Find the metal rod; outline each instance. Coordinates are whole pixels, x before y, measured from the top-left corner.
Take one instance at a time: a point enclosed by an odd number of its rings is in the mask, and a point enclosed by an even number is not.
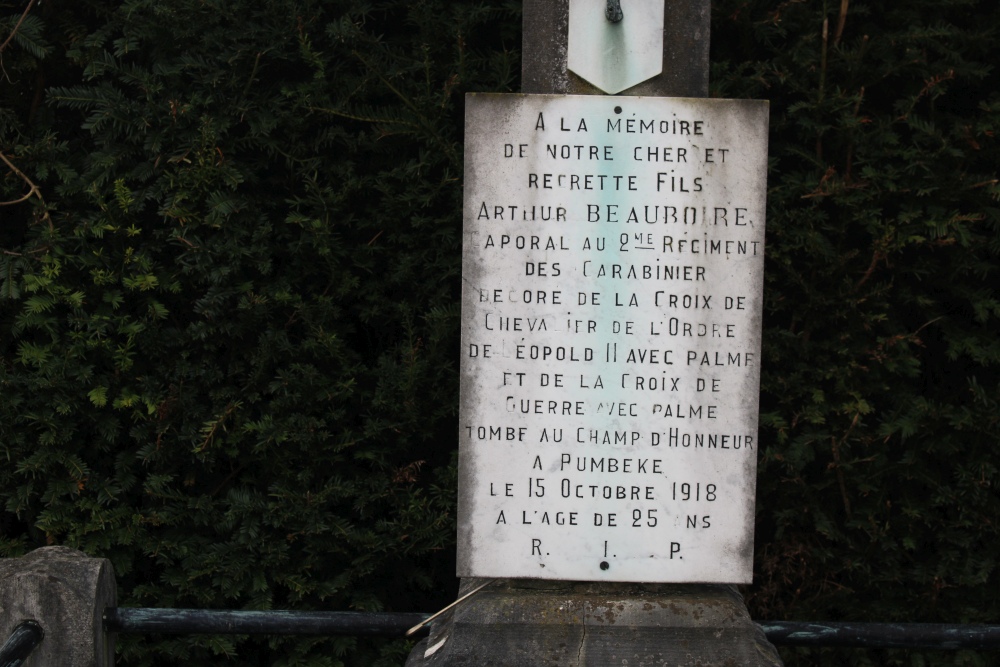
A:
[[[108,632],[131,633],[200,634],[332,635],[402,637],[408,629],[429,615],[422,613],[309,612],[289,611],[250,611],[138,608],[106,608],[103,619],[105,628]]]
[[[45,636],[41,625],[32,620],[26,620],[16,626],[7,640],[0,648],[0,667],[19,667],[24,661],[41,642]]]
[[[826,623],[763,621],[758,623],[771,643],[793,646],[855,647],[864,648],[917,648],[951,650],[964,649],[983,650],[1000,649],[1000,625],[927,624],[922,623]]]
[[[491,579],[476,587],[456,600],[437,612],[427,617],[406,631],[405,636],[409,637],[416,634],[426,625],[448,611],[459,605],[489,585],[496,581],[496,579]]]

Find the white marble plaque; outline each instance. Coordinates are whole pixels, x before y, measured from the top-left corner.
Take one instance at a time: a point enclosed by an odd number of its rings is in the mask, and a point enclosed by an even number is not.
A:
[[[751,581],[764,249],[768,105],[759,101],[583,96],[467,95],[462,318],[458,575],[480,577],[516,577],[603,581],[744,583]]]

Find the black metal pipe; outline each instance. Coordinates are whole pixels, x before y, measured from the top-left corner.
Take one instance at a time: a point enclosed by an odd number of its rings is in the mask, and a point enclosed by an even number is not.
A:
[[[138,608],[106,608],[104,616],[105,629],[110,632],[133,633],[202,634],[338,635],[355,636],[402,637],[407,630],[429,616],[424,613],[312,612],[284,611],[250,611]],[[763,621],[758,623],[769,640],[777,645],[828,647],[1000,650],[1000,625],[921,624],[917,623],[834,623]],[[0,667],[9,666],[0,662]]]
[[[331,635],[402,637],[407,630],[427,618],[429,614],[419,613],[253,611],[140,608],[106,608],[103,619],[105,628],[109,632],[132,633],[199,634]]]
[[[774,644],[793,646],[930,649],[951,650],[963,649],[982,650],[1000,650],[1000,625],[976,625],[905,623],[831,623],[764,621],[758,623],[769,640]]]
[[[7,640],[0,648],[0,667],[19,667],[24,661],[41,642],[45,636],[41,625],[32,620],[26,620],[16,626]]]

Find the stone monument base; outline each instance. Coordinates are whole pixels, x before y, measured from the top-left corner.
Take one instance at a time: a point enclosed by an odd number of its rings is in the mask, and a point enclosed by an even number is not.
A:
[[[633,584],[528,580],[498,580],[432,624],[430,636],[419,643],[410,654],[406,667],[467,665],[480,667],[595,666],[781,667],[780,658],[759,627],[751,620],[741,596],[734,586],[714,585]],[[461,595],[484,580],[463,579]]]

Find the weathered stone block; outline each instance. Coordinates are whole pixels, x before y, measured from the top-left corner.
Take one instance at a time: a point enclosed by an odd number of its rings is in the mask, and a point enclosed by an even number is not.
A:
[[[25,662],[23,667],[110,667],[114,665],[114,637],[104,632],[102,618],[105,607],[116,607],[116,585],[112,567],[108,559],[90,558],[81,552],[64,547],[42,547],[18,559],[0,559],[0,642],[6,639],[17,625],[24,620],[34,620],[42,626],[46,637]]]
[[[552,665],[567,667],[626,665],[630,667],[712,667],[777,667],[783,663],[747,612],[741,597],[734,587],[721,585],[615,584],[547,581],[503,580],[491,585],[435,623],[429,636],[413,650],[406,667],[429,667],[466,665],[505,667]],[[480,580],[464,580],[464,587],[470,588]]]

